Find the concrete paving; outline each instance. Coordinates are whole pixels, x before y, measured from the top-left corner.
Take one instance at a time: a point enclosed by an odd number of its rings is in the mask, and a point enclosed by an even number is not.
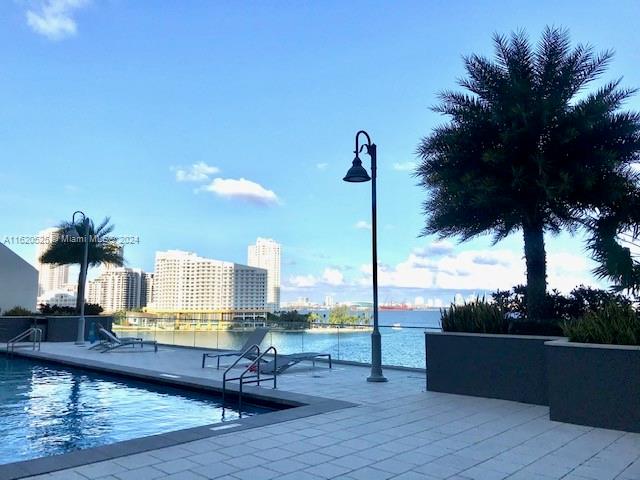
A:
[[[507,401],[425,392],[425,373],[386,369],[389,383],[366,383],[368,368],[335,364],[332,371],[320,363],[313,369],[302,363],[279,377],[279,390],[352,402],[358,406],[289,421],[226,434],[33,477],[51,480],[99,479],[108,480],[180,479],[289,480],[341,479],[346,480],[432,480],[436,479],[477,480],[509,479],[516,480],[603,480],[607,479],[640,480],[640,434],[628,433],[553,422],[548,419],[548,408]],[[42,344],[42,352],[101,361],[127,368],[144,368],[167,374],[220,379],[222,372],[212,368],[200,369],[201,350],[161,347],[157,353],[124,350],[102,354],[69,344]]]

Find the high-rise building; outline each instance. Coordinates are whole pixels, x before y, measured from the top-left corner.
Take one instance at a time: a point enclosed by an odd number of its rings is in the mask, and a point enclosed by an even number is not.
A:
[[[262,238],[258,237],[255,245],[248,246],[248,265],[254,267],[262,268],[267,270],[267,308],[271,311],[276,311],[280,309],[281,273],[281,245],[271,239]]]
[[[194,253],[176,250],[156,252],[155,269],[153,280],[153,302],[149,307],[149,311],[162,312],[232,313],[264,314],[266,310],[267,286],[267,273],[264,269],[228,262],[200,257]]]
[[[51,243],[58,241],[58,228],[48,228],[38,233],[38,237],[39,241],[36,247],[36,268],[39,272],[38,279],[38,296],[50,291],[63,289],[64,285],[68,283],[68,277],[69,265],[56,266],[51,264],[44,264],[40,262],[40,257],[49,247]]]
[[[105,269],[101,275],[95,279],[88,282],[88,292],[87,299],[89,303],[96,303],[103,307],[105,312],[111,312],[136,309],[141,308],[141,304],[144,272],[140,269],[129,268],[125,267],[110,267]]]
[[[141,290],[141,294],[140,307],[146,307],[153,302],[153,287],[154,275],[153,273],[143,272],[141,279],[142,281]]]

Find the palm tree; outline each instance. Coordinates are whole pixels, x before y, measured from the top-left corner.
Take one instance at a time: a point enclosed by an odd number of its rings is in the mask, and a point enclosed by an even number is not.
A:
[[[76,311],[80,312],[80,303],[85,294],[86,272],[83,266],[84,244],[82,240],[86,236],[85,223],[79,221],[75,223],[69,222],[62,222],[58,228],[57,235],[57,241],[52,242],[49,247],[40,257],[40,262],[58,265],[80,264],[80,269],[78,281]],[[122,250],[116,240],[109,237],[115,226],[109,224],[110,219],[107,217],[96,227],[91,219],[87,219],[86,223],[89,235],[88,262],[88,268],[104,264],[109,264],[120,266],[124,264]]]
[[[437,128],[419,144],[417,152],[421,160],[415,174],[429,194],[423,205],[426,221],[423,233],[457,237],[464,241],[483,234],[492,233],[494,244],[515,232],[522,230],[527,273],[527,309],[530,320],[545,319],[546,281],[545,232],[556,234],[563,229],[574,230],[586,224],[592,233],[590,247],[601,241],[610,242],[615,236],[589,219],[615,218],[622,202],[639,204],[640,192],[638,179],[630,165],[640,157],[640,115],[620,111],[621,103],[635,92],[620,88],[617,80],[587,94],[584,89],[605,71],[613,55],[611,51],[596,54],[591,46],[579,45],[572,49],[568,32],[564,29],[546,28],[538,45],[533,46],[524,32],[512,33],[510,37],[494,35],[495,59],[472,55],[464,59],[466,77],[458,81],[467,92],[446,91],[440,94],[441,104],[433,109],[449,117],[449,122]],[[611,245],[599,243],[600,260],[611,257]],[[622,223],[613,221],[615,231]]]

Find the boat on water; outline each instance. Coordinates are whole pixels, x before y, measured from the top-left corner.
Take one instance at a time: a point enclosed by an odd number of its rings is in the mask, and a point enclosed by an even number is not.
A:
[[[399,323],[396,323],[392,324],[392,329],[395,330],[401,330],[402,328],[401,324]]]
[[[397,310],[410,311],[414,309],[412,306],[405,304],[392,304],[390,305],[382,305],[378,308],[381,310]]]

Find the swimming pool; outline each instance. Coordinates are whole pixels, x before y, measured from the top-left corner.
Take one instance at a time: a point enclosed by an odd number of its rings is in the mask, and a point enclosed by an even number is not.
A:
[[[11,359],[0,354],[0,464],[65,453],[145,436],[216,423],[267,412],[272,410],[245,404],[241,412],[228,408],[223,409],[220,398],[208,394],[159,385],[16,357]]]

